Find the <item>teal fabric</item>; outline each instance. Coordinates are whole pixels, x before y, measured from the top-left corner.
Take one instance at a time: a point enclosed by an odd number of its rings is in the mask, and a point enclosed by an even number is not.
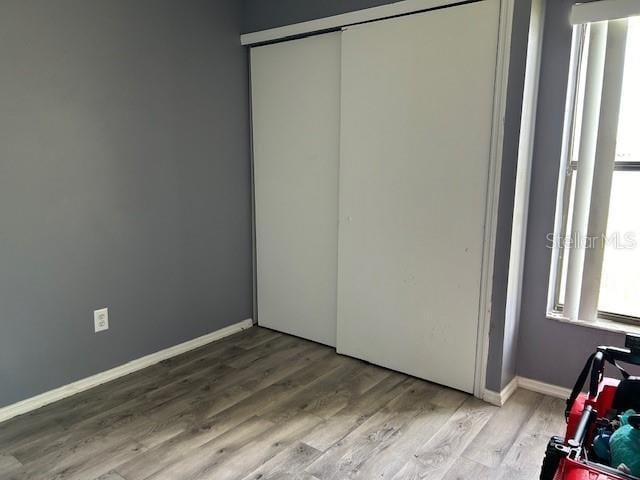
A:
[[[627,423],[630,415],[636,415],[635,411],[630,410],[621,416],[621,420],[622,426],[614,432],[610,439],[611,459],[611,463],[613,467],[618,468],[621,464],[625,464],[631,471],[632,475],[636,476],[640,476],[640,430],[636,429]]]

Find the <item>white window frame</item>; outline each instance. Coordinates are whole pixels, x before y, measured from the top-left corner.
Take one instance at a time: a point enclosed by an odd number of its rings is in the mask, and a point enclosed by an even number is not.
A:
[[[593,248],[586,249],[582,247],[565,248],[557,239],[574,238],[580,240],[606,235],[613,171],[618,170],[640,170],[640,162],[615,162],[616,144],[629,16],[640,15],[640,0],[601,0],[573,6],[570,17],[574,25],[569,73],[555,221],[547,310],[547,317],[611,330],[626,331],[640,327],[640,318],[601,311],[597,309],[605,245],[601,241]],[[567,172],[576,175],[571,231],[567,232],[571,186]],[[564,255],[569,255],[565,290],[564,305],[560,301],[560,288]],[[577,139],[579,161],[574,161],[574,139]],[[582,90],[589,92],[580,105],[579,97]],[[597,135],[581,135],[579,130],[597,132]]]

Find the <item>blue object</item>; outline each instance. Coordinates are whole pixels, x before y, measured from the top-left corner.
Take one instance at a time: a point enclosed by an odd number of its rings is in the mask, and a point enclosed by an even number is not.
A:
[[[611,462],[610,441],[612,433],[603,429],[602,429],[595,438],[593,444],[593,448],[594,452],[600,460],[609,465]]]
[[[618,468],[621,464],[625,464],[631,471],[631,475],[640,476],[640,430],[630,425],[628,420],[630,416],[637,413],[630,409],[621,416],[621,422],[622,426],[616,430],[610,438],[611,464],[614,468]]]

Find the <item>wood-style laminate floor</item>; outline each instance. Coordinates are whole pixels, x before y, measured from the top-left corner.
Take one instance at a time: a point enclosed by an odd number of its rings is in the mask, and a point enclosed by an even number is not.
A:
[[[563,431],[562,401],[523,390],[518,391],[501,410],[459,392],[339,355],[327,347],[260,328],[251,329],[1,424],[0,429],[0,479],[157,480],[209,479],[224,480],[425,479],[435,480],[536,479],[548,437]]]

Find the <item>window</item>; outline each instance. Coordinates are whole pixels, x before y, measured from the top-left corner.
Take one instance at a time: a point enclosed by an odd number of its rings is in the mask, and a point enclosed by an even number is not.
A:
[[[572,320],[591,322],[601,319],[640,323],[640,15],[640,0],[602,0],[573,6],[571,15],[574,26],[572,55],[564,130],[564,140],[556,215],[555,229],[548,239],[553,252],[548,310],[550,315]]]

